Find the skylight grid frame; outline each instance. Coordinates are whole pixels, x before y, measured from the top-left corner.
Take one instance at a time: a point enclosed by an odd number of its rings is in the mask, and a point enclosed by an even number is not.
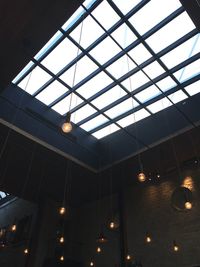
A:
[[[89,57],[88,51],[91,51],[93,48],[110,34],[121,25],[128,20],[128,19],[134,12],[132,11],[137,9],[141,3],[147,3],[150,1],[142,1],[127,14],[117,22],[115,27],[110,27],[112,28],[108,30],[108,34],[105,30],[105,33],[99,38],[99,42],[97,42],[97,40],[90,46],[86,49],[82,49],[83,56],[79,58],[83,58],[86,54]],[[181,7],[173,13],[168,17],[165,19],[142,36],[142,37],[135,41],[135,46],[136,48],[137,44],[141,43],[150,36],[161,28],[165,25],[170,21],[169,19],[173,20],[173,16],[178,16],[180,11],[180,14],[185,11],[183,7]],[[94,115],[95,118],[95,115],[102,114],[106,117],[107,117],[103,112],[109,109],[116,104],[113,103],[117,102],[119,103],[123,101],[122,99],[121,101],[117,100],[106,107],[100,110],[96,109],[98,113],[94,113],[91,118],[91,116],[87,117],[91,119]],[[102,71],[104,71],[106,74],[105,69],[115,61],[117,57],[115,57],[103,65],[97,67],[99,67],[99,68],[93,77]],[[61,31],[63,35],[63,39],[66,38],[70,39],[67,35],[76,28],[83,19],[82,15],[80,19],[79,17],[79,20],[77,20],[75,25],[73,25],[73,28],[70,28],[68,33],[63,30]],[[99,95],[104,93],[120,82],[117,79],[117,83],[113,78],[113,86],[107,87],[103,89],[95,95],[91,97],[95,98],[94,99],[98,97]],[[86,100],[90,100],[89,101],[89,103],[85,101],[84,97],[81,97],[83,101],[79,106],[72,110],[73,113],[77,110],[88,103],[92,106],[90,102],[91,100],[90,98]],[[66,95],[68,95],[73,92],[77,95],[76,91],[80,86],[78,82],[77,86],[78,84],[79,86],[72,88],[68,87],[63,83],[69,90]],[[122,54],[116,56],[119,58],[126,54],[133,48],[130,46],[120,52]],[[161,53],[157,53],[156,56],[158,56],[158,60],[155,56],[152,56],[151,60],[149,60],[147,65],[151,63],[151,62],[158,61],[159,57],[163,54]],[[57,80],[62,83],[62,80],[58,80],[58,75],[53,76],[55,75],[50,74],[53,78],[52,77],[51,82]],[[80,82],[84,82],[84,83],[90,80],[91,79],[90,75]],[[96,1],[95,3],[97,7],[102,1]],[[173,42],[174,47],[178,46],[178,42],[176,42],[180,40],[177,40],[174,44]],[[127,100],[130,96],[130,93],[128,90],[127,95]],[[48,85],[45,88],[44,86],[40,88],[41,90],[40,92],[45,89]],[[109,118],[110,121],[106,122],[109,124],[114,120],[110,120],[110,118]],[[58,102],[65,98],[66,96],[63,96]],[[79,122],[78,124],[79,126],[84,123],[83,122]],[[63,71],[59,76],[67,70],[60,70]],[[110,0],[108,0],[109,4],[113,2]],[[128,76],[128,77],[131,76],[131,73],[128,74],[130,75],[124,74]],[[33,66],[33,68],[37,65],[37,61],[35,61],[36,65]],[[70,62],[71,66],[75,64],[71,62]],[[143,106],[138,106],[138,108],[143,108]],[[187,34],[188,36],[192,33],[191,32]],[[55,45],[53,49],[53,47],[51,47],[52,51],[55,47]],[[96,130],[92,130],[95,132],[98,128],[97,126]],[[184,35],[181,39],[183,38],[183,41],[185,36]],[[45,58],[46,54],[42,56]],[[71,67],[69,66],[66,68],[68,69]],[[152,101],[156,99],[154,98],[153,97]],[[193,30],[193,34],[194,34],[195,30]],[[39,61],[43,60],[43,58],[39,60]],[[153,80],[149,82],[154,82]],[[86,17],[86,14],[83,15]],[[26,73],[25,77],[28,74]],[[92,6],[93,8],[94,10],[94,6]],[[146,109],[146,105],[144,105],[145,107]],[[125,80],[126,78],[122,79]],[[179,87],[177,90],[180,89]],[[139,102],[138,100],[135,101]]]

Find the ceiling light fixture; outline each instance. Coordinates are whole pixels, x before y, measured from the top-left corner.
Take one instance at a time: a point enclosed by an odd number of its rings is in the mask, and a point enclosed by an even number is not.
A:
[[[173,248],[174,252],[178,252],[179,251],[179,247],[174,239],[173,244]]]
[[[71,117],[71,113],[69,112],[67,112],[66,119],[64,123],[62,125],[62,130],[64,133],[68,133],[72,131]]]

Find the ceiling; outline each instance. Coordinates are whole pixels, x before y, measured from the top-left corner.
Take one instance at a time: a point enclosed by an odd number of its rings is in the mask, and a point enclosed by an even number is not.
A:
[[[102,170],[112,165],[116,179],[115,184],[118,189],[121,182],[121,172],[125,169],[126,177],[123,183],[131,183],[133,165],[135,174],[139,168],[136,154],[143,151],[142,155],[146,169],[152,172],[157,172],[156,159],[160,159],[160,152],[163,158],[161,172],[172,169],[175,165],[169,139],[176,135],[177,149],[181,162],[187,161],[196,155],[190,146],[186,146],[188,138],[188,131],[193,128],[192,135],[193,142],[199,147],[198,135],[199,131],[199,104],[200,98],[199,93],[171,107],[141,121],[137,123],[137,128],[133,125],[128,126],[125,131],[119,131],[99,141],[79,127],[74,127],[73,133],[67,136],[62,134],[59,129],[63,117],[53,110],[47,109],[45,105],[40,102],[10,83],[20,71],[37,53],[59,28],[63,25],[66,20],[80,5],[80,1],[68,1],[66,6],[66,1],[59,1],[59,3],[45,0],[41,2],[35,1],[18,1],[10,11],[10,1],[1,1],[1,26],[0,33],[3,40],[1,54],[1,65],[2,73],[0,81],[2,92],[0,97],[1,137],[1,145],[3,153],[1,157],[1,169],[3,174],[4,186],[6,190],[18,196],[34,199],[40,187],[43,163],[48,165],[45,169],[45,181],[40,190],[54,196],[57,200],[62,191],[66,168],[66,159],[70,160],[74,183],[72,187],[76,188],[79,201],[83,199],[87,200],[97,197],[98,177],[103,178],[104,191],[108,190],[108,178],[111,171],[105,170],[102,175],[96,174],[98,170]],[[186,7],[196,25],[200,30],[199,7],[196,1],[190,1],[190,5],[186,0],[181,3]],[[29,188],[33,188],[31,195],[29,190],[25,193],[21,188],[28,178]],[[27,166],[31,166],[31,178],[27,176]],[[194,81],[199,81],[199,75],[194,78]],[[48,181],[48,190],[44,189]],[[35,149],[33,140],[37,143]],[[31,164],[31,154],[34,159]],[[17,181],[12,178],[17,176]],[[73,202],[78,202],[76,197]],[[6,164],[10,167],[5,168]],[[167,154],[169,158],[165,159]]]

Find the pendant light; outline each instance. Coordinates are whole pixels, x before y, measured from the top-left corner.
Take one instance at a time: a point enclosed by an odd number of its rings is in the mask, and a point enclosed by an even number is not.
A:
[[[149,233],[147,231],[146,236],[145,240],[146,238],[146,243],[151,243],[152,241],[152,239]]]
[[[174,239],[173,244],[173,248],[174,252],[178,252],[179,251],[179,247]]]
[[[90,261],[89,265],[92,267],[94,266],[94,261]]]
[[[99,245],[96,250],[96,251],[99,255],[102,251],[101,247]]]
[[[67,112],[66,116],[66,120],[65,121],[62,125],[62,130],[64,133],[68,133],[72,131],[71,116],[70,110],[69,112]]]
[[[100,243],[106,243],[108,241],[103,232],[103,230],[102,230],[99,235],[97,239],[97,242]]]

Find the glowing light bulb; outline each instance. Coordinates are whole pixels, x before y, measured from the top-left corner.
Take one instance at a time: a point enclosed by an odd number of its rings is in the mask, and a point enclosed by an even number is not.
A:
[[[64,236],[60,237],[59,241],[60,243],[64,243],[64,237],[62,237]]]
[[[62,130],[64,133],[68,133],[72,131],[72,126],[71,122],[66,122],[62,124]]]
[[[131,256],[129,255],[127,255],[126,258],[127,260],[131,260]]]
[[[24,254],[28,254],[29,252],[27,247],[25,250],[24,248]]]
[[[111,229],[114,229],[115,227],[115,223],[112,221],[111,221],[109,226],[110,226]]]
[[[66,211],[65,207],[61,207],[59,210],[59,214],[62,215],[64,215]]]
[[[94,266],[94,262],[92,260],[90,263],[90,266]]]
[[[145,182],[146,178],[145,174],[142,172],[138,174],[138,180],[141,182]]]
[[[151,237],[149,236],[146,237],[146,242],[149,243],[151,242]]]
[[[176,252],[180,249],[179,248],[176,244],[174,247],[174,251]]]
[[[189,210],[190,209],[192,209],[192,203],[188,201],[186,201],[185,204],[185,208]]]
[[[101,247],[97,247],[97,253],[101,253],[102,249],[101,251]]]
[[[11,231],[14,232],[17,230],[17,225],[15,224],[13,224],[11,228]]]
[[[64,261],[64,256],[61,256],[60,259],[60,261]]]

